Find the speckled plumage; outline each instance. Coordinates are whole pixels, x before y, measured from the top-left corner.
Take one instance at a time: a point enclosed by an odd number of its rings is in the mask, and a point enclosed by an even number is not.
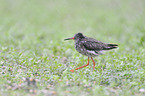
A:
[[[75,41],[75,47],[78,52],[89,57],[94,57],[100,55],[101,55],[104,50],[108,50],[112,49],[117,48],[118,45],[114,44],[106,44],[102,42],[89,37],[83,36],[83,34],[81,33],[77,33],[77,35],[76,33],[74,37]]]
[[[100,41],[98,41],[95,39],[88,37],[84,36],[82,33],[78,33],[73,36],[75,37],[64,39],[67,40],[74,39],[75,41],[75,49],[80,53],[83,55],[89,56],[88,57],[88,62],[87,64],[77,68],[71,70],[69,71],[74,72],[74,70],[76,70],[80,69],[89,65],[89,58],[91,58],[93,62],[93,71],[95,68],[95,62],[92,57],[98,56],[98,55],[102,54],[102,52],[106,50],[110,50],[116,48],[117,48],[118,45],[116,44],[107,44]]]

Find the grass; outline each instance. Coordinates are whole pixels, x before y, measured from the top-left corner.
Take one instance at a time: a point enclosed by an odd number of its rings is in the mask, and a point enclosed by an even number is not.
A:
[[[0,96],[7,96],[35,95],[39,96],[43,95],[72,96],[111,96],[144,96],[145,94],[145,46],[145,10],[145,4],[144,0],[110,0],[106,1],[94,0],[56,0],[32,0],[28,1],[24,0],[1,0],[0,7],[0,60]],[[87,57],[81,55],[77,52],[75,50],[73,41],[64,41],[65,38],[72,37],[76,32],[81,32],[85,35],[107,43],[114,43],[119,44],[119,48],[109,52],[105,52],[105,54],[95,58],[97,65],[95,71],[92,70],[93,63],[91,61],[89,66],[72,73],[68,70],[78,67],[87,63]],[[26,78],[32,78],[36,81],[37,89],[30,79],[30,86],[27,86]]]

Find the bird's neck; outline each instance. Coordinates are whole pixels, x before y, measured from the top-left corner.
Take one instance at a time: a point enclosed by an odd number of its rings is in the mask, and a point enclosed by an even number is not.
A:
[[[74,41],[76,42],[74,43],[80,43],[78,42],[82,41],[82,39],[78,39]]]

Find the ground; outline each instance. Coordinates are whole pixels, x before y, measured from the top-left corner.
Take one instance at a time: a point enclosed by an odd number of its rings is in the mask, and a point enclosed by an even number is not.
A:
[[[0,96],[28,96],[32,95],[41,96],[48,96],[52,95],[57,96],[128,96],[145,96],[145,17],[145,1],[143,0],[69,0],[28,0],[30,1],[22,0],[1,0],[0,7],[0,79]],[[89,66],[71,73],[70,70],[86,64],[87,62],[87,57],[80,54],[74,49],[74,41],[64,41],[65,38],[72,37],[78,32],[81,32],[85,35],[96,39],[106,43],[111,43],[118,44],[120,48],[104,53],[103,55],[93,58],[96,62],[96,68],[93,72],[93,63],[91,60]]]

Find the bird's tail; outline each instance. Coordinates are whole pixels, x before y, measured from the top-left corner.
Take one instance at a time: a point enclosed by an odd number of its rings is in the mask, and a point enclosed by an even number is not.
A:
[[[102,50],[110,50],[118,47],[118,45],[116,44],[107,44],[107,46]]]

